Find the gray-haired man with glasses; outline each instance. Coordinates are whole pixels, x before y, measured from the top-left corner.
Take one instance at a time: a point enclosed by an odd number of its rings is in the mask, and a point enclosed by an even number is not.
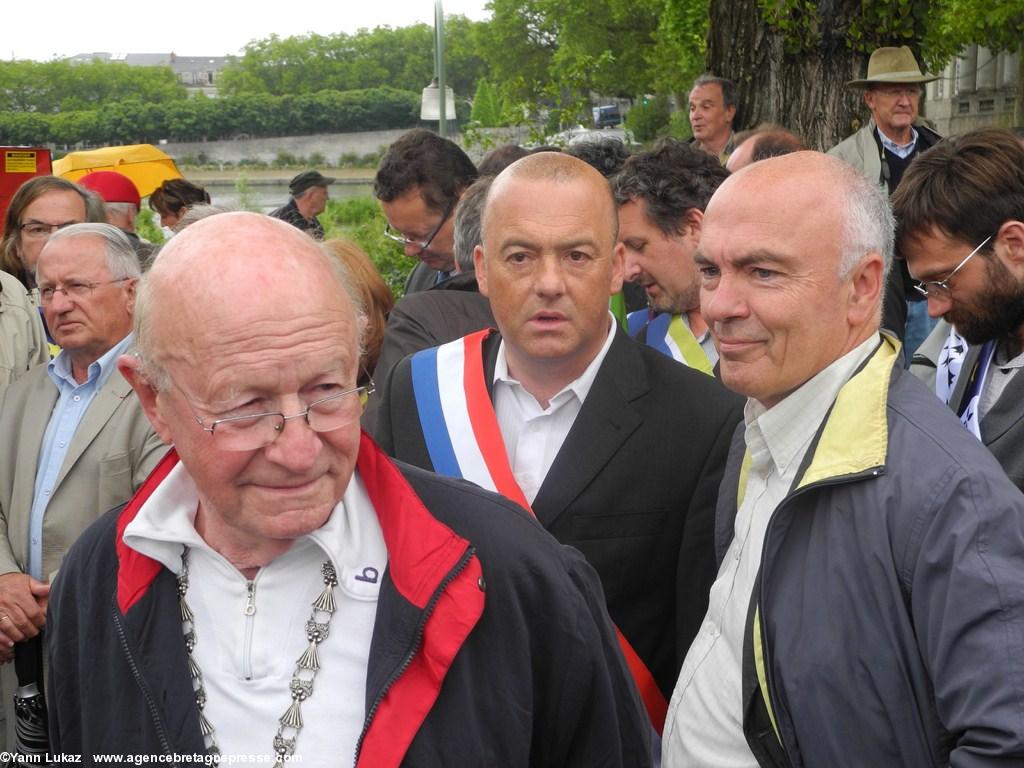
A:
[[[118,357],[132,347],[131,323],[140,268],[134,249],[124,233],[107,224],[73,224],[53,231],[35,262],[35,278],[46,323],[62,351],[51,363],[34,368],[3,391],[0,409],[0,661],[27,654],[28,643],[37,643],[43,629],[49,585],[66,552],[86,527],[109,509],[129,499],[166,449],[143,414],[138,400],[116,366]],[[9,710],[16,685],[11,666],[3,671],[3,703]],[[7,712],[8,728],[14,723],[11,711]]]
[[[54,751],[84,754],[221,756],[247,762],[298,760],[307,768],[346,765],[649,766],[647,727],[605,611],[597,577],[577,552],[563,549],[518,508],[475,487],[391,462],[358,427],[364,387],[357,386],[363,323],[347,278],[314,241],[279,220],[248,213],[228,213],[201,220],[172,239],[141,284],[136,325],[138,355],[118,362],[159,434],[175,446],[129,503],[100,520],[69,553],[50,601],[51,720]]]
[[[1024,489],[1024,378],[1018,374],[1024,363],[1024,147],[1011,132],[987,128],[945,141],[925,153],[910,167],[892,202],[900,224],[900,250],[906,259],[918,291],[926,296],[930,316],[944,319],[915,353],[912,368],[959,416],[964,426],[990,449],[1017,486]]]

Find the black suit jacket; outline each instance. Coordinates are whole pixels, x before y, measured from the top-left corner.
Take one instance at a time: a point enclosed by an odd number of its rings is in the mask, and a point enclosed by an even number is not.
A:
[[[403,291],[403,295],[408,295],[423,291],[428,290],[438,284],[438,271],[431,268],[420,260],[414,267],[407,278]]]
[[[710,588],[716,574],[713,533],[715,506],[732,432],[742,415],[742,400],[723,388],[717,380],[690,369],[634,341],[619,329],[579,414],[532,505],[538,520],[561,542],[578,548],[596,569],[602,581],[610,615],[649,668],[667,698],[671,695],[682,660],[704,617]],[[408,357],[396,366],[384,385],[375,435],[385,451],[401,460],[432,470],[415,405]],[[500,337],[494,333],[484,345],[485,377],[490,392]]]
[[[404,296],[395,305],[389,315],[380,352],[373,374],[374,381],[384,383],[392,368],[407,355],[451,341],[495,324],[488,299],[479,293],[474,271],[457,274],[427,290]],[[361,420],[363,428],[374,433],[379,397],[374,393],[368,401]]]

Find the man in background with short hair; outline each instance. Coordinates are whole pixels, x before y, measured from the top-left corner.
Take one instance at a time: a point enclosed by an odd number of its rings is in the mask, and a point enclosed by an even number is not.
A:
[[[736,91],[735,84],[730,80],[705,73],[696,79],[689,95],[689,116],[693,137],[693,145],[717,158],[724,164],[733,148],[733,124],[737,110]]]
[[[639,284],[647,294],[650,309],[630,314],[630,331],[634,338],[695,369],[711,374],[719,357],[709,330],[700,313],[700,276],[693,258],[700,239],[704,209],[714,192],[729,173],[716,159],[684,142],[668,139],[654,149],[630,157],[613,180],[613,189],[618,209],[619,241],[624,248],[625,279]]]
[[[286,204],[270,212],[270,216],[284,221],[307,233],[315,239],[324,240],[324,228],[317,217],[326,209],[326,204],[329,197],[328,186],[337,180],[332,177],[327,177],[314,170],[307,170],[296,175],[289,183],[290,199]]]
[[[394,366],[408,354],[444,343],[495,324],[488,299],[480,294],[473,259],[474,250],[481,242],[481,216],[492,177],[484,177],[473,183],[462,196],[456,210],[454,228],[454,246],[456,274],[428,290],[406,295],[396,303],[389,316],[380,355],[373,374],[376,381],[384,382]]]
[[[457,144],[426,129],[413,129],[391,144],[381,160],[374,182],[374,191],[387,222],[385,236],[402,245],[406,256],[420,259],[407,279],[404,289],[405,294],[426,290],[456,274],[453,240],[453,219],[458,202],[463,193],[477,177],[477,168]]]

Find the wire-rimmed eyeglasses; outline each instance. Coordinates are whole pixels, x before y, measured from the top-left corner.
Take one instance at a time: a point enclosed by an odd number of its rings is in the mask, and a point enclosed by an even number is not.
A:
[[[84,281],[73,281],[60,285],[44,287],[40,289],[40,305],[47,306],[52,302],[58,292],[63,294],[69,299],[84,298],[90,295],[96,286],[119,283],[134,279],[130,277],[122,277],[116,279],[90,282]]]
[[[952,279],[965,265],[974,256],[994,237],[990,235],[967,255],[943,280],[919,281],[912,287],[925,297],[949,296],[951,288],[949,284]]]
[[[445,210],[441,219],[437,225],[427,238],[423,241],[419,241],[413,240],[391,229],[390,223],[387,223],[383,234],[387,238],[403,245],[418,248],[419,253],[427,251],[429,247],[453,212],[458,200],[452,200]]]
[[[174,384],[187,402],[198,425],[216,441],[218,447],[224,450],[241,451],[257,450],[274,442],[284,429],[287,420],[303,417],[314,432],[321,433],[333,431],[350,424],[361,416],[366,398],[376,390],[372,380],[367,384],[344,390],[313,401],[303,411],[290,415],[272,411],[223,417],[206,422],[199,416],[181,388]]]

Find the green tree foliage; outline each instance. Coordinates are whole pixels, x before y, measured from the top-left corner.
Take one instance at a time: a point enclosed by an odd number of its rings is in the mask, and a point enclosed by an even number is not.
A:
[[[538,96],[549,106],[559,111],[564,119],[574,122],[586,114],[592,91],[607,96],[630,97],[653,90],[656,78],[651,64],[658,41],[659,18],[666,0],[607,0],[601,3],[568,3],[561,0],[492,0],[493,18],[484,36],[487,42],[483,52],[500,94],[516,103],[536,105]]]
[[[242,54],[223,70],[219,84],[220,91],[227,96],[266,94],[278,96],[311,94],[324,90],[344,91],[373,88],[385,83],[397,89],[418,92],[430,82],[434,71],[434,31],[431,25],[417,24],[402,28],[378,27],[372,30],[363,29],[354,34],[310,35],[281,38],[276,35],[249,43]],[[479,29],[486,22],[474,22],[456,14],[446,19],[445,31],[448,84],[463,98],[468,98],[485,72],[485,63],[480,54]]]
[[[942,67],[967,44],[977,43],[995,51],[1024,51],[1024,4],[1019,0],[942,0],[924,42],[925,54],[933,67]]]
[[[325,211],[319,218],[325,229],[325,239],[345,238],[355,242],[368,254],[396,298],[402,297],[405,280],[417,262],[417,259],[405,256],[403,248],[383,235],[386,221],[376,200],[370,196],[341,200],[329,200]]]
[[[687,94],[695,78],[705,70],[706,41],[709,25],[708,0],[665,0],[655,35],[655,44],[648,59],[652,68],[652,90],[660,93]]]
[[[502,107],[496,90],[486,78],[481,78],[478,82],[473,102],[470,118],[473,123],[483,127],[494,127],[502,124]]]
[[[73,64],[66,60],[56,60],[43,63],[23,60],[0,61],[0,111],[38,112],[46,113],[78,111],[104,107],[115,102],[134,100],[143,103],[163,103],[184,100],[186,96],[185,88],[178,83],[170,67],[137,67],[118,62],[93,61],[89,63]]]

